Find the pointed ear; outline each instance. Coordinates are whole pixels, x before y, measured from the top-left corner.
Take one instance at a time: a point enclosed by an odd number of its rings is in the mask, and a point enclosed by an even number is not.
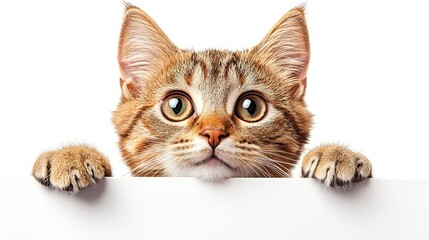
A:
[[[139,96],[146,82],[151,80],[156,73],[160,71],[162,67],[174,61],[175,57],[180,50],[173,44],[153,20],[144,12],[138,8],[133,6],[127,5],[123,21],[119,44],[118,59],[120,67],[121,80],[120,82],[123,95],[126,99]]]
[[[257,61],[267,66],[277,76],[282,80],[283,80],[292,88],[294,97],[301,99],[304,96],[306,84],[306,77],[310,54],[309,41],[308,33],[304,13],[304,7],[298,7],[291,10],[282,17],[261,42],[250,51],[251,55]]]

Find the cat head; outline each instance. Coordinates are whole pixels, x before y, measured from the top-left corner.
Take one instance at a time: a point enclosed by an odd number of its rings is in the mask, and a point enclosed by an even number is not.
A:
[[[297,161],[309,136],[312,120],[311,115],[307,110],[303,99],[306,87],[306,75],[310,56],[308,34],[303,9],[299,7],[293,9],[283,16],[259,44],[249,50],[237,51],[208,50],[199,52],[179,49],[147,14],[135,6],[127,6],[120,36],[118,59],[120,68],[120,83],[122,95],[119,105],[113,116],[113,121],[120,139],[119,144],[123,158],[135,176],[190,176],[208,180],[217,180],[232,177],[289,177],[291,170]]]

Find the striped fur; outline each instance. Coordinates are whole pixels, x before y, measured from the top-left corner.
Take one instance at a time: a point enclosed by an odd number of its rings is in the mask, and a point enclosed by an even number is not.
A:
[[[193,176],[209,180],[222,179],[228,177],[289,177],[292,169],[300,156],[309,136],[312,120],[311,114],[307,111],[303,98],[305,89],[309,50],[308,37],[303,10],[299,8],[293,9],[282,18],[260,44],[249,50],[239,51],[230,51],[208,50],[200,52],[189,50],[182,50],[174,46],[151,18],[141,10],[133,6],[128,6],[125,14],[120,43],[118,60],[121,68],[122,99],[112,118],[120,139],[119,146],[123,157],[134,176]],[[160,106],[167,93],[178,90],[187,93],[192,99],[195,111],[192,117],[182,122],[168,122],[161,113]],[[257,92],[268,102],[268,112],[265,118],[255,123],[244,122],[235,116],[234,108],[239,95],[250,91]],[[228,135],[213,152],[230,166],[228,167],[199,165],[200,160],[211,156],[212,150],[207,141],[200,133],[206,126],[214,126],[223,129]]]
[[[212,181],[232,177],[290,177],[292,169],[298,161],[309,136],[313,118],[306,108],[304,100],[307,79],[306,75],[310,55],[307,29],[302,8],[295,8],[282,17],[263,40],[252,49],[240,51],[229,51],[209,50],[198,52],[180,49],[174,45],[148,15],[136,7],[127,4],[120,38],[118,59],[120,68],[121,99],[112,119],[119,137],[119,146],[124,160],[134,176],[190,176]],[[44,185],[62,190],[77,192],[112,174],[108,159],[94,148],[86,145],[69,145],[57,150],[43,152],[33,165],[33,176]],[[330,186],[342,186],[361,181],[372,176],[371,163],[364,155],[339,145],[322,145],[310,151],[303,157],[302,176],[315,178]],[[162,112],[161,107],[170,93],[179,91],[188,97],[193,110],[184,121],[169,121]],[[248,93],[257,94],[259,99],[264,99],[267,111],[259,121],[242,121],[235,110],[241,96]]]

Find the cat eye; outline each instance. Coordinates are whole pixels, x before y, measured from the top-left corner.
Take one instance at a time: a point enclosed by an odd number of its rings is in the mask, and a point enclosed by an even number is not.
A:
[[[176,122],[182,121],[190,117],[194,112],[191,100],[190,99],[186,94],[182,93],[175,93],[168,95],[166,99],[163,102],[161,108],[163,114],[167,119],[171,121]]]
[[[246,94],[239,98],[237,102],[235,109],[235,113],[237,117],[244,121],[249,122],[256,122],[262,119],[265,115],[267,110],[267,106],[266,102],[263,98],[256,94]]]

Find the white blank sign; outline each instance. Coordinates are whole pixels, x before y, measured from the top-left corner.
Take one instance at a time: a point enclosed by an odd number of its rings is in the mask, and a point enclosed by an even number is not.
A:
[[[335,190],[324,186],[312,179],[232,179],[219,183],[209,183],[190,178],[108,178],[97,185],[78,195],[67,194],[49,189],[30,179],[0,180],[3,195],[0,199],[0,239],[173,239],[367,239],[429,239],[429,180],[384,180],[372,179],[359,184],[354,187]]]

